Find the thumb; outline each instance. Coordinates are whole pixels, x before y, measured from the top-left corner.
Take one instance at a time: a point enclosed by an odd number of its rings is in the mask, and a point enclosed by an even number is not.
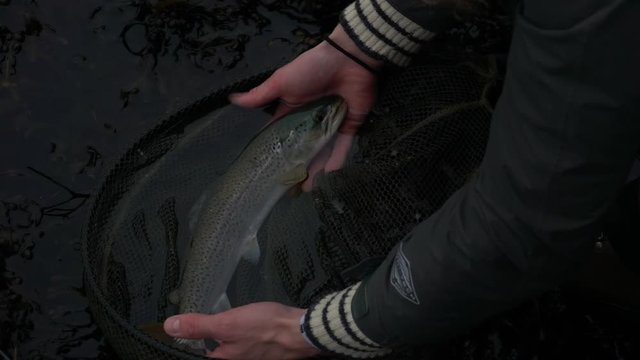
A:
[[[277,72],[270,77],[257,87],[255,87],[247,92],[241,93],[234,93],[229,95],[229,100],[232,104],[244,107],[254,108],[263,106],[268,104],[279,97],[279,84]]]
[[[343,90],[343,97],[348,105],[348,112],[346,117],[343,122],[339,132],[343,134],[354,135],[362,124],[364,123],[370,111],[374,106],[376,95],[375,84],[371,84],[367,91],[364,91],[360,88],[351,88]]]
[[[211,337],[210,330],[207,325],[209,315],[199,314],[186,314],[184,315],[178,315],[167,318],[163,325],[165,333],[173,337],[186,338],[207,338]]]
[[[339,169],[343,167],[349,154],[351,148],[354,140],[355,135],[349,134],[339,133],[336,137],[331,155],[328,158],[324,166],[324,170],[328,172],[334,171]]]

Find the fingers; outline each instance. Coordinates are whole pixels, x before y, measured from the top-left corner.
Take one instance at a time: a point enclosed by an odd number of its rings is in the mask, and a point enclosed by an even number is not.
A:
[[[211,315],[190,313],[173,316],[165,320],[164,329],[171,336],[188,339],[214,339],[219,345],[212,351],[208,352],[207,356],[223,359],[255,359],[274,360],[297,359],[315,355],[319,352],[307,343],[299,332],[299,319],[305,313],[305,309],[290,307],[282,304],[270,302],[261,302],[234,308],[228,311]]]
[[[312,161],[308,169],[308,177],[302,184],[301,188],[304,192],[308,192],[312,190],[315,177],[321,171],[329,172],[337,170],[343,167],[349,154],[352,145],[355,138],[353,134],[338,133],[332,146],[325,147]]]
[[[228,350],[229,346],[225,346],[221,344],[220,345],[216,347],[213,351],[207,351],[207,352],[206,356],[210,358],[219,359],[229,359],[233,358],[233,354],[229,354]]]
[[[226,336],[233,335],[232,329],[227,323],[227,317],[216,315],[194,314],[186,314],[169,317],[164,323],[164,329],[167,334],[173,337],[189,339],[191,338],[198,339],[203,338],[220,339],[220,336]]]
[[[350,109],[346,117],[338,131],[341,134],[351,135],[355,135],[359,129],[366,119],[368,112],[356,113],[351,111]]]
[[[244,107],[256,108],[266,105],[277,99],[280,95],[279,77],[279,73],[277,70],[274,74],[258,86],[244,93],[234,93],[229,96],[229,100],[232,104]]]
[[[309,166],[308,171],[308,177],[302,184],[301,189],[305,192],[311,191],[313,187],[315,176],[322,171],[329,172],[337,170],[344,166],[354,139],[353,135],[342,134],[340,132],[336,137],[333,147],[325,147],[313,160]]]
[[[351,134],[338,133],[336,137],[333,149],[324,166],[324,170],[327,172],[335,171],[343,167],[345,163],[354,140],[355,136]]]
[[[374,97],[367,98],[365,97],[356,97],[351,99],[344,98],[348,105],[348,113],[339,130],[340,133],[345,134],[352,135],[356,134],[361,125],[364,123],[374,103]]]
[[[247,350],[240,347],[235,344],[221,344],[212,351],[207,352],[207,357],[218,359],[238,359],[242,358],[243,353]]]
[[[338,94],[342,96],[348,105],[348,113],[339,131],[344,134],[354,135],[366,119],[367,116],[374,105],[376,97],[376,84],[374,78],[370,78],[366,81],[362,82],[355,81],[348,83],[343,87],[339,89]]]
[[[308,169],[308,175],[307,179],[303,182],[301,187],[302,191],[307,192],[311,191],[313,186],[313,182],[315,177],[324,167],[326,162],[331,154],[331,147],[324,147],[320,152],[312,161]]]

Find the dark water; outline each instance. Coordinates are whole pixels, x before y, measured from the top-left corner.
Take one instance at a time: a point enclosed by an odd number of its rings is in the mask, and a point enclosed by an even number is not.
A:
[[[320,7],[316,2],[296,1],[161,1],[20,1],[0,0],[0,272],[0,350],[12,358],[25,359],[110,358],[114,356],[105,344],[89,313],[82,287],[82,269],[79,247],[90,199],[111,164],[137,139],[164,116],[232,80],[247,76],[291,58],[331,29],[344,2],[324,1]]]
[[[110,359],[115,357],[91,318],[82,286],[82,270],[79,247],[88,211],[88,204],[108,169],[131,144],[165,116],[218,87],[292,58],[332,28],[345,1],[308,1],[296,0],[230,1],[132,0],[106,1],[90,0],[69,2],[0,0],[0,272],[0,351],[11,359]],[[630,359],[639,358],[638,315],[622,308],[598,305],[580,295],[564,292],[551,292],[505,315],[492,319],[469,335],[434,350],[431,358],[444,359]]]

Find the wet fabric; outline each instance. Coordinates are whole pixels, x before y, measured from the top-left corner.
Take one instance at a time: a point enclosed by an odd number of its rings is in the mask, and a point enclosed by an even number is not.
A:
[[[602,218],[624,184],[640,142],[640,89],[632,79],[640,78],[640,48],[636,47],[637,21],[640,12],[640,3],[633,1],[597,1],[593,0],[560,7],[554,1],[525,1],[518,11],[503,92],[493,116],[490,135],[485,157],[475,177],[449,199],[441,209],[414,229],[355,294],[353,314],[359,327],[376,342],[390,345],[404,343],[424,344],[443,340],[558,283],[573,270],[602,228]],[[399,287],[392,274],[403,273]],[[397,261],[400,248],[406,264]]]

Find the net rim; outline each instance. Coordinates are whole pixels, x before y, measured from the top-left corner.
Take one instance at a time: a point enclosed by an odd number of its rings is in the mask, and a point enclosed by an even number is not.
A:
[[[90,308],[94,318],[99,318],[95,314],[99,311],[104,312],[122,329],[135,338],[139,342],[177,358],[192,359],[209,359],[203,356],[189,353],[164,343],[143,333],[122,317],[105,297],[97,282],[97,274],[91,266],[89,251],[89,244],[102,234],[95,231],[103,225],[98,224],[105,219],[113,215],[109,212],[114,208],[106,209],[99,204],[110,188],[118,183],[113,180],[127,178],[136,172],[129,172],[129,176],[122,173],[129,169],[123,165],[134,150],[148,146],[151,140],[161,134],[171,133],[183,128],[213,111],[229,104],[228,95],[234,92],[246,91],[256,86],[268,78],[279,66],[271,68],[232,82],[211,92],[207,95],[195,101],[161,121],[150,129],[140,138],[132,144],[112,167],[104,178],[91,203],[91,207],[81,241],[81,254],[83,269],[84,289],[88,292],[87,297],[94,297],[101,308],[94,309],[90,300]],[[110,336],[104,334],[108,341]],[[118,202],[123,194],[119,194]]]

